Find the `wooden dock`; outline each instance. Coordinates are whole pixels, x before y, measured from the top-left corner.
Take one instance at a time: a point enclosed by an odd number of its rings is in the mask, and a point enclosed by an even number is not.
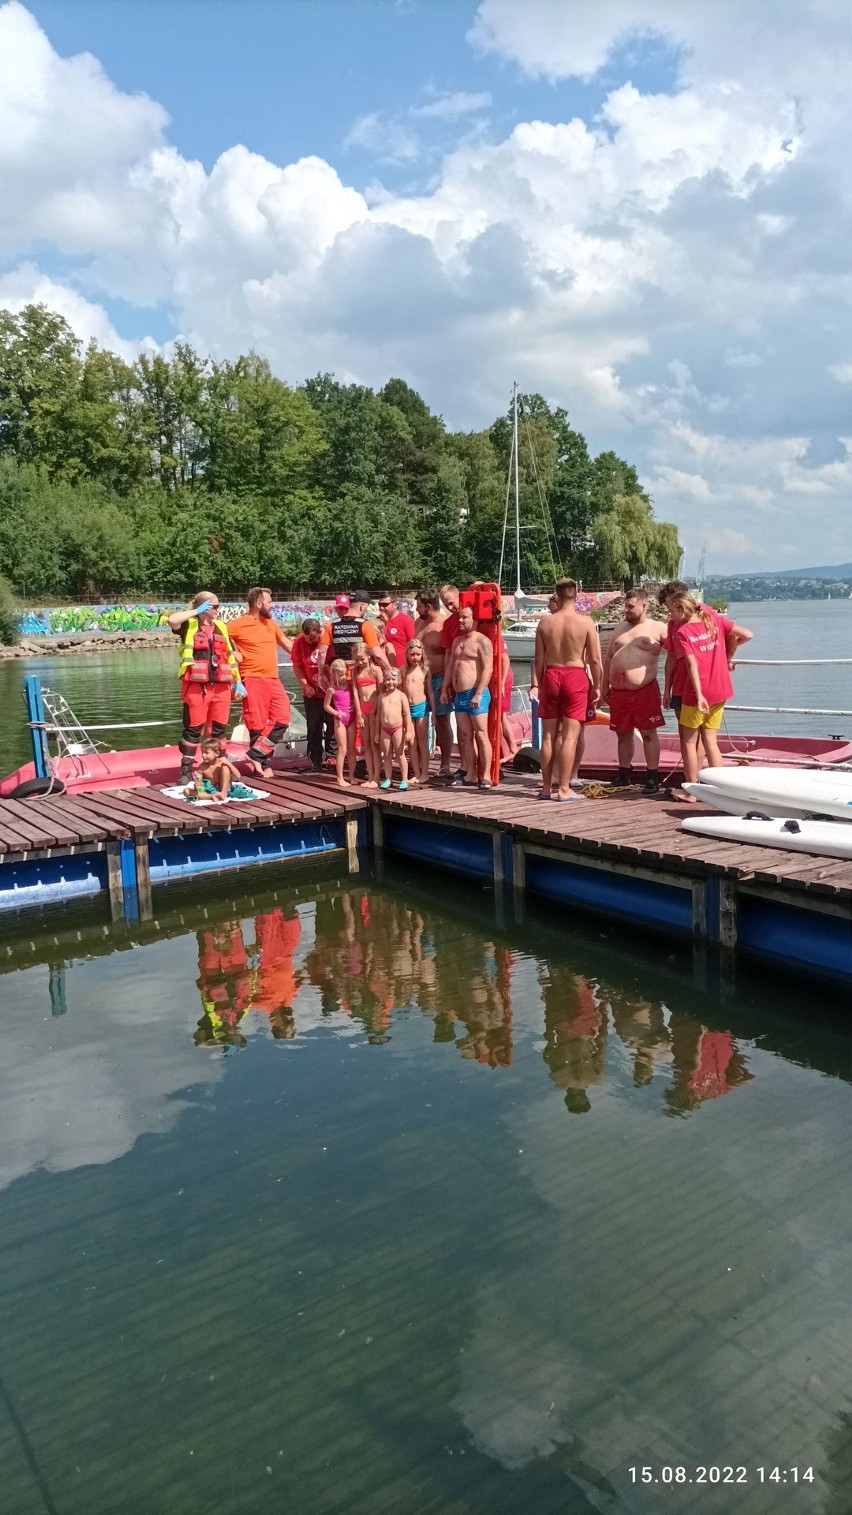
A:
[[[575,804],[539,801],[537,776],[509,774],[494,791],[436,786],[384,792],[338,789],[330,775],[294,774],[261,781],[266,799],[197,808],[147,787],[0,802],[0,911],[108,890],[113,919],[147,919],[152,911],[152,889],[168,880],[266,862],[289,862],[330,852],[344,856],[350,872],[387,855],[447,870],[495,887],[521,918],[529,894],[691,941],[697,949],[731,956],[739,951],[852,985],[852,863],[700,838],[679,830],[686,807],[666,797],[648,798],[633,790]]]

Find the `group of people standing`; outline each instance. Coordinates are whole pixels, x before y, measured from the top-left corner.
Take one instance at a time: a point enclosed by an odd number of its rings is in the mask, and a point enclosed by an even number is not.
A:
[[[179,675],[182,689],[181,784],[191,781],[198,743],[208,735],[203,772],[222,776],[220,799],[225,797],[237,772],[224,757],[216,767],[215,748],[226,735],[233,695],[240,697],[249,740],[247,761],[251,775],[269,778],[272,753],[291,723],[290,701],[278,672],[278,648],[289,653],[304,698],[308,757],[316,770],[333,758],[340,786],[354,781],[358,733],[369,787],[391,788],[396,765],[402,790],[429,777],[429,721],[440,756],[439,778],[490,789],[493,752],[487,723],[496,657],[507,710],[513,681],[510,660],[501,636],[494,642],[478,630],[471,607],[462,607],[457,586],[418,591],[415,621],[389,592],[378,597],[379,622],[367,618],[369,598],[365,592],[337,595],[334,620],[305,619],[297,636],[289,637],[272,615],[272,591],[259,587],[249,590],[247,613],[226,624],[216,594],[201,590],[184,610],[172,613],[167,622],[180,641]],[[702,763],[721,765],[717,737],[725,702],[732,693],[730,673],[736,651],[752,634],[694,598],[683,581],[668,582],[657,594],[669,623],[648,618],[648,592],[640,586],[626,594],[623,615],[602,658],[597,625],[577,608],[577,583],[561,579],[537,628],[533,685],[543,729],[541,798],[575,801],[584,730],[602,704],[609,704],[610,726],[618,741],[618,784],[631,785],[635,732],[640,734],[646,758],[645,792],[660,791],[659,728],[664,724],[663,703],[677,713],[685,779],[694,783]],[[452,773],[453,714],[456,722],[461,767]],[[664,689],[661,697],[657,667],[666,652]],[[515,741],[504,720],[504,733],[511,753]]]

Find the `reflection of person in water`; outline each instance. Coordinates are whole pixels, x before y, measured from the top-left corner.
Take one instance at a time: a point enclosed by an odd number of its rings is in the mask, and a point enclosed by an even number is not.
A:
[[[670,1021],[672,1051],[675,1071],[672,1084],[663,1095],[669,1113],[685,1113],[695,1109],[706,1100],[721,1097],[736,1087],[754,1079],[730,1031],[712,1031],[692,1017],[673,1012]]]
[[[251,1008],[264,1011],[268,1016],[273,1037],[277,1039],[288,1039],[295,1036],[294,1003],[298,990],[297,978],[293,967],[293,956],[300,940],[301,924],[298,914],[287,918],[279,908],[255,918],[255,950],[258,959],[256,982]]]
[[[240,922],[227,920],[197,934],[199,974],[197,985],[201,995],[203,1014],[194,1035],[195,1045],[226,1045],[245,1046],[245,1040],[238,1028],[251,998],[251,978]]]
[[[591,1107],[587,1091],[589,1086],[604,1082],[606,1075],[607,1016],[588,980],[565,969],[549,965],[546,976],[541,980],[545,1012],[546,1047],[543,1055],[553,1082],[565,1091],[565,1105],[571,1113],[587,1113]]]
[[[293,1006],[298,990],[292,957],[300,937],[300,921],[298,915],[287,918],[280,908],[255,917],[255,943],[247,953],[240,921],[224,922],[198,934],[199,956],[199,977],[197,981],[204,1011],[194,1037],[196,1045],[245,1045],[245,1038],[239,1028],[241,1020],[251,1008],[268,1014],[272,1035],[277,1039],[295,1036]]]
[[[635,1087],[641,1087],[651,1082],[657,1064],[671,1062],[671,1040],[661,1004],[631,998],[613,992],[610,996],[610,1007],[616,1032],[623,1043],[633,1053],[633,1082]]]
[[[513,956],[509,948],[485,941],[468,975],[459,977],[460,1001],[457,1017],[466,1027],[467,1035],[457,1040],[456,1044],[461,1055],[491,1067],[509,1066],[513,1056],[511,994],[511,971]]]

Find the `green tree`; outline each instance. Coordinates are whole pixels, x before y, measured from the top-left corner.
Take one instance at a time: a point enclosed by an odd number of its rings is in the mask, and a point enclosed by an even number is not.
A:
[[[676,573],[681,551],[676,526],[655,522],[647,496],[643,494],[616,494],[608,508],[594,519],[592,526],[594,565],[597,582],[601,585],[619,581],[627,588],[645,575],[657,578],[669,578]]]
[[[18,315],[0,309],[0,454],[12,455],[21,463],[35,462],[54,476],[66,476],[75,459],[69,457],[69,418],[75,413],[80,371],[80,344],[65,319],[40,305],[27,305]]]
[[[207,486],[214,491],[229,491],[242,494],[254,493],[279,500],[309,488],[328,446],[320,418],[304,391],[293,390],[272,375],[268,362],[253,352],[232,362],[214,365],[208,384],[206,418],[209,452],[206,473]]]

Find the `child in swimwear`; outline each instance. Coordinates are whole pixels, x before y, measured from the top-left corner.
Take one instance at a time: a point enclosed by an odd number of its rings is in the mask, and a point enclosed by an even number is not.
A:
[[[335,659],[331,664],[329,672],[330,684],[325,696],[324,709],[333,716],[337,749],[335,761],[338,787],[348,787],[355,782],[355,752],[356,718],[352,687],[347,676],[347,665],[343,659]],[[349,766],[349,785],[344,778],[344,765],[347,758]]]
[[[408,765],[406,753],[406,743],[414,740],[414,732],[408,698],[401,688],[399,671],[392,667],[385,672],[378,704],[378,714],[381,743],[381,752],[385,776],[380,785],[383,790],[390,789],[394,757],[398,762],[401,776],[399,790],[408,790]]]
[[[242,788],[240,771],[222,750],[219,741],[209,738],[202,743],[201,752],[202,761],[194,776],[194,781],[183,791],[187,798],[214,798],[218,803],[228,800],[232,784],[236,781]]]
[[[380,754],[376,713],[378,690],[376,669],[371,657],[370,650],[362,639],[353,643],[351,669],[352,673],[352,684],[356,713],[356,721],[361,732],[363,753],[367,774],[365,787],[377,788],[380,776]]]
[[[412,775],[411,783],[427,782],[429,774],[429,711],[434,715],[434,694],[422,643],[417,637],[407,642],[403,684],[403,690],[409,702],[411,719],[414,727],[414,737],[410,751]]]

